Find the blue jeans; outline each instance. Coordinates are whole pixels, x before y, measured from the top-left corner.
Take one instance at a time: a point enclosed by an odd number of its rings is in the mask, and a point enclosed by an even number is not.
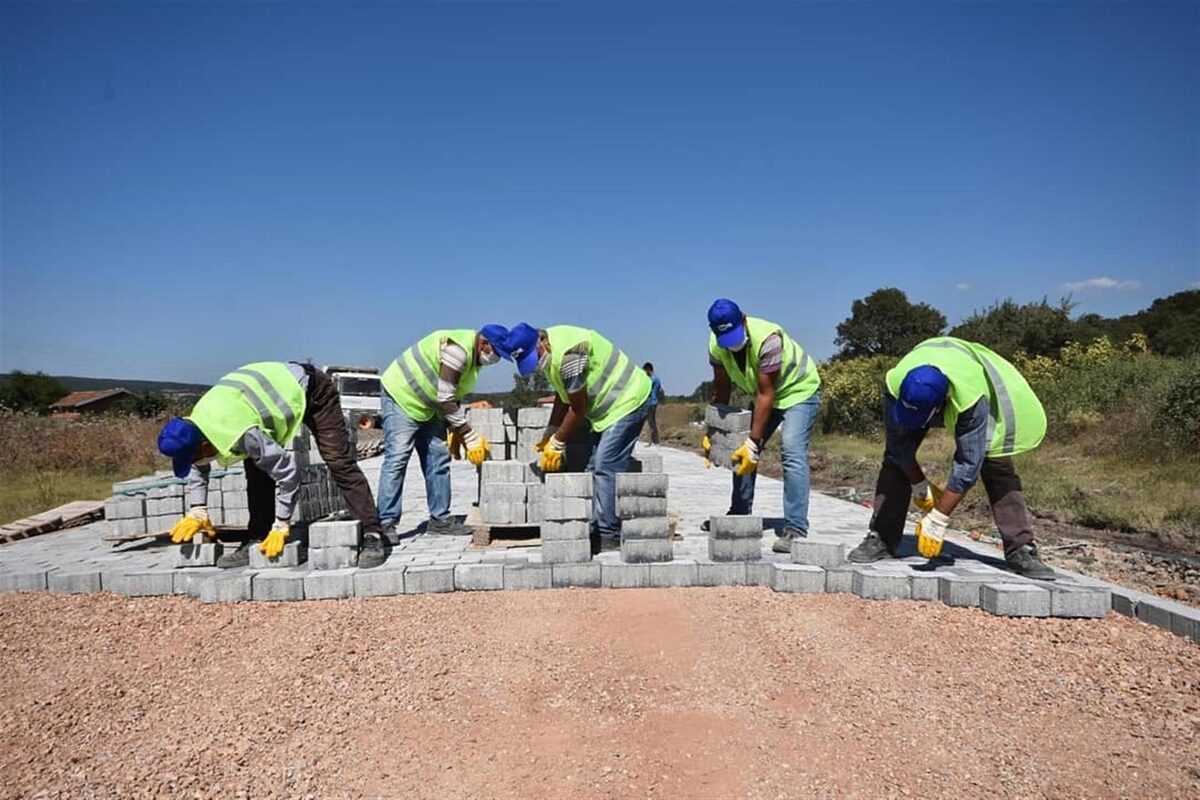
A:
[[[445,519],[449,514],[451,496],[450,457],[446,439],[446,426],[443,419],[436,416],[425,422],[414,421],[385,391],[381,397],[381,411],[384,435],[384,458],[381,470],[377,502],[380,523],[385,528],[396,524],[402,515],[402,500],[404,480],[412,452],[416,450],[425,479],[429,515],[431,519]]]
[[[809,529],[808,513],[810,488],[810,468],[808,459],[809,441],[819,408],[820,396],[819,390],[812,397],[783,411],[773,409],[764,432],[764,445],[781,425],[781,457],[784,476],[784,514],[786,526],[807,533]],[[747,515],[751,513],[754,499],[756,472],[744,477],[733,476],[730,514]]]
[[[617,536],[621,527],[616,507],[616,475],[626,469],[646,418],[649,406],[648,401],[600,433],[592,433],[591,451],[586,471],[593,473],[593,504],[591,526],[602,534],[610,536]]]

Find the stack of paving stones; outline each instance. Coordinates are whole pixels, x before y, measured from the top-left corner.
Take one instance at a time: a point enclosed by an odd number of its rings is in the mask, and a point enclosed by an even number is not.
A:
[[[706,407],[705,422],[710,432],[711,451],[710,456],[712,464],[720,467],[732,469],[731,459],[733,452],[743,444],[751,429],[752,412],[731,406],[710,404]]]
[[[542,505],[543,489],[540,476],[530,464],[520,461],[496,461],[490,460],[483,463],[480,474],[480,516],[483,523],[490,526],[521,526],[540,523],[542,519]]]
[[[590,520],[592,507],[593,485],[591,473],[552,473],[544,476],[544,498],[542,503],[543,519],[540,524],[542,563],[553,565],[590,562],[592,558],[590,538]]]
[[[708,554],[712,562],[744,562],[762,560],[763,521],[760,516],[739,515],[737,516],[712,516],[709,521]]]
[[[547,406],[539,406],[518,409],[516,413],[516,439],[515,448],[511,457],[518,461],[529,462],[537,460],[539,456],[535,448],[540,442],[551,417],[552,408]]]
[[[616,476],[617,511],[621,521],[621,560],[627,563],[645,563],[668,562],[673,559],[670,521],[667,509],[668,476],[664,473],[622,473]]]
[[[510,446],[509,431],[516,431],[515,416],[507,417],[505,409],[497,408],[470,408],[467,412],[467,420],[470,428],[488,440],[490,459],[498,461],[503,461],[511,458],[510,449],[515,449],[515,442]],[[513,422],[511,426],[506,421],[511,418]]]

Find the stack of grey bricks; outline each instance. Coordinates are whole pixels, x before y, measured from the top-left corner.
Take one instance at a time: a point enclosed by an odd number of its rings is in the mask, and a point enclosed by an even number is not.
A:
[[[738,516],[714,516],[710,518],[710,525],[708,545],[710,559],[715,562],[757,561],[762,558],[763,521],[759,516],[740,515]]]
[[[510,428],[506,423],[506,413],[504,409],[498,408],[469,408],[467,412],[467,420],[472,430],[478,433],[488,441],[491,460],[503,461],[510,458],[509,432]],[[515,430],[515,421],[511,427]]]
[[[731,458],[734,451],[743,444],[751,429],[752,412],[727,405],[710,405],[705,408],[705,423],[708,428],[712,447],[710,456],[712,464],[726,468],[732,468]]]
[[[539,477],[530,464],[519,461],[489,461],[484,462],[481,467],[480,510],[481,521],[488,526],[521,526],[529,524],[537,524],[541,521],[542,495],[542,485]]]
[[[315,439],[306,427],[302,427],[289,445],[301,472],[301,486],[292,519],[295,524],[316,520],[345,511],[344,499],[316,445]],[[226,522],[226,524],[248,524],[248,516],[245,523]],[[352,457],[355,451],[352,441],[350,450]]]
[[[527,462],[536,460],[539,456],[534,447],[540,443],[551,416],[552,410],[548,405],[517,409],[516,415],[516,441],[514,451],[511,456],[514,460]]]
[[[616,475],[617,512],[621,520],[621,557],[624,562],[635,563],[668,562],[673,559],[670,522],[667,510],[668,475],[660,473],[625,473]]]
[[[662,456],[655,454],[645,454],[639,457],[631,457],[624,471],[630,473],[660,473],[664,472]]]
[[[591,473],[576,473],[553,473],[545,475],[544,496],[542,507],[543,519],[540,526],[542,563],[553,564],[591,562],[590,523],[592,507],[593,485]]]
[[[339,570],[357,566],[359,549],[361,542],[361,533],[359,521],[355,520],[316,521],[308,526],[307,557],[311,570]],[[296,564],[300,554],[297,547]],[[289,555],[285,547],[285,556]]]

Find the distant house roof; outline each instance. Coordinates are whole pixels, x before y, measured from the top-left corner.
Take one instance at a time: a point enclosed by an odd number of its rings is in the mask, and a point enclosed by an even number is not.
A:
[[[102,401],[132,394],[123,388],[114,389],[72,392],[49,406],[50,410],[63,411],[81,410],[92,404]]]

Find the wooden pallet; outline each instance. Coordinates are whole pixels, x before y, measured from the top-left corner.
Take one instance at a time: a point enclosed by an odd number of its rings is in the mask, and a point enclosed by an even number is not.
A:
[[[104,508],[104,501],[74,501],[42,513],[0,526],[0,544],[60,530],[72,528],[103,518]]]
[[[474,505],[466,517],[465,525],[472,528],[474,532],[472,547],[477,548],[499,548],[534,547],[541,546],[540,526],[536,524],[499,526],[483,524],[478,507]]]

